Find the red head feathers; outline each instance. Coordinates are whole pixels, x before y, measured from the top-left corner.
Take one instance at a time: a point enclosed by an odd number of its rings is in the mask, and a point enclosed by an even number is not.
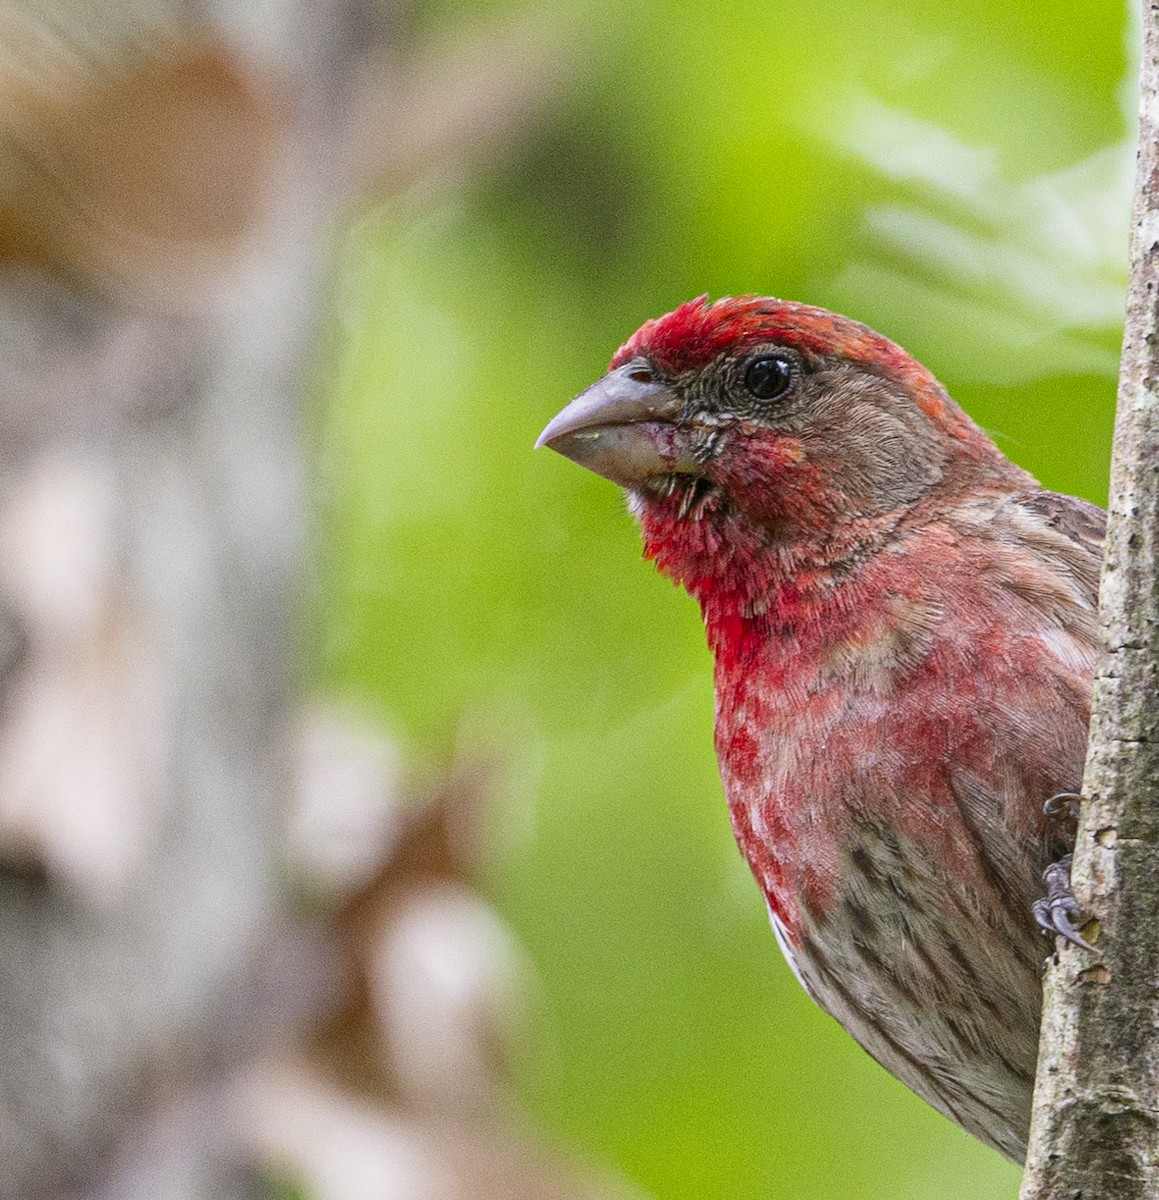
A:
[[[942,403],[946,392],[930,372],[895,343],[865,325],[842,315],[804,304],[751,295],[724,297],[712,302],[704,294],[661,317],[646,321],[615,354],[610,365],[613,369],[634,358],[646,357],[665,373],[677,374],[702,368],[723,352],[739,350],[748,345],[772,341],[814,357],[838,356],[903,384],[916,402],[930,418],[946,420],[952,429],[961,414]]]

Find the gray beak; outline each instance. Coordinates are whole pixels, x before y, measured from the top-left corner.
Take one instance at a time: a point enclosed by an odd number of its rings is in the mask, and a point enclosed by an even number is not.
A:
[[[623,487],[633,487],[652,476],[696,472],[700,468],[692,453],[688,430],[678,427],[681,405],[668,387],[652,378],[645,364],[629,362],[604,376],[572,401],[550,421],[536,442],[536,447],[547,446],[580,465]]]

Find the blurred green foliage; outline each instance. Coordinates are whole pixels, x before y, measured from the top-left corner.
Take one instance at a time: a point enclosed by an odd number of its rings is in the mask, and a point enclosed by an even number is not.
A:
[[[840,0],[824,6],[741,0],[723,7],[658,0],[576,6],[564,53],[581,61],[577,83],[512,154],[467,185],[419,188],[356,226],[339,263],[321,430],[321,589],[317,673],[325,683],[372,699],[425,761],[480,752],[507,765],[489,888],[531,952],[541,976],[545,1042],[521,1078],[522,1101],[550,1130],[663,1200],[796,1197],[1014,1197],[1018,1173],[909,1095],[808,1002],[776,952],[760,899],[733,847],[712,751],[710,665],[695,609],[640,561],[637,537],[616,489],[530,444],[549,416],[602,371],[614,348],[642,321],[693,295],[759,291],[844,309],[901,341],[1046,485],[1104,500],[1125,256],[1133,31],[1119,2],[972,0],[954,6],[910,0]],[[445,0],[424,10],[429,34],[502,6]]]

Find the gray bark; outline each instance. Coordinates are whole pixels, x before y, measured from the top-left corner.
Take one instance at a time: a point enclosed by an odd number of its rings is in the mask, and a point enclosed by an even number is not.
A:
[[[280,82],[288,116],[267,209],[252,243],[197,312],[118,300],[60,274],[6,266],[0,274],[0,953],[0,1199],[32,1200],[91,1183],[101,1157],[127,1129],[164,1073],[212,1040],[214,1022],[281,909],[276,857],[282,784],[278,761],[290,680],[302,519],[302,472],[297,437],[303,358],[312,341],[325,228],[338,197],[335,164],[340,104],[366,30],[355,3],[275,0],[254,4],[222,0],[169,11],[195,18]]]
[[[1049,966],[1029,1150],[1021,1200],[1159,1197],[1159,462],[1159,4],[1146,3],[1144,13],[1138,167],[1130,246],[1130,281],[1116,416],[1108,529],[1100,598],[1101,639],[1073,878],[1078,904],[1092,919],[1085,932],[1096,952],[1062,944]]]

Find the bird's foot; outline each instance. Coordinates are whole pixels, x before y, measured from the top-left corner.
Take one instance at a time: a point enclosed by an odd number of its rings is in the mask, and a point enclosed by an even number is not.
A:
[[[1067,854],[1063,858],[1047,867],[1042,876],[1048,892],[1045,897],[1034,902],[1032,910],[1038,925],[1047,932],[1061,937],[1079,947],[1093,951],[1094,947],[1082,938],[1074,924],[1082,915],[1071,888],[1070,877],[1072,854]]]

